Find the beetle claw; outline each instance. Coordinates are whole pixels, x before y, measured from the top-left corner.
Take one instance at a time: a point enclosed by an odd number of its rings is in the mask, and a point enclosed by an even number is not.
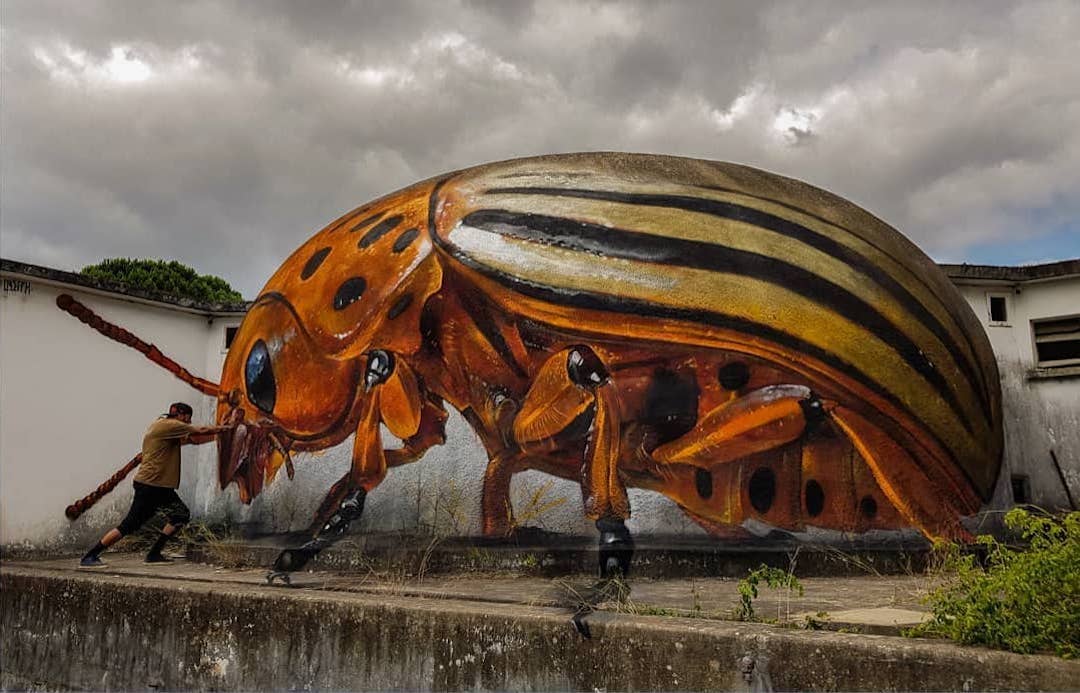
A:
[[[273,585],[275,579],[280,579],[283,584],[287,586],[292,586],[290,573],[279,571],[272,571],[267,574],[266,579],[268,585]]]
[[[600,532],[599,545],[599,572],[601,578],[606,579],[628,576],[632,557],[634,550],[634,543],[632,537],[623,520],[603,518],[596,521],[597,528]]]
[[[316,538],[295,549],[284,549],[275,560],[272,566],[272,570],[267,579],[272,582],[271,578],[276,574],[286,574],[300,570],[326,546],[328,542]]]

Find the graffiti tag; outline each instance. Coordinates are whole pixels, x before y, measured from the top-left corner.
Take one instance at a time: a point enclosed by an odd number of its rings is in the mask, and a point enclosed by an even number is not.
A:
[[[32,285],[29,281],[18,279],[9,279],[5,278],[3,281],[3,290],[5,293],[14,292],[29,295],[32,289]]]

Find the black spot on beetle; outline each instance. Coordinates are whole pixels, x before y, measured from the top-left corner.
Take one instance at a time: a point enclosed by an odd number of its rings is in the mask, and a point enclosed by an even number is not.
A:
[[[436,309],[437,301],[428,301],[421,312],[419,325],[424,348],[431,353],[441,354],[441,347],[439,342],[440,330],[440,323]]]
[[[305,264],[300,275],[301,280],[305,280],[311,277],[324,261],[331,251],[331,247],[324,247],[314,253]]]
[[[745,386],[749,379],[749,368],[745,363],[739,362],[730,362],[719,368],[718,373],[718,379],[722,387],[727,390],[737,390]]]
[[[360,240],[358,244],[358,248],[367,248],[398,226],[402,222],[404,217],[401,215],[396,215],[381,221],[369,230]]]
[[[865,496],[860,500],[859,509],[862,515],[868,519],[872,519],[877,515],[878,509],[878,505],[875,499],[870,496]]]
[[[750,478],[748,486],[748,494],[751,505],[759,514],[766,514],[775,500],[776,490],[776,478],[774,472],[765,466],[757,469]]]
[[[393,320],[399,316],[408,308],[412,301],[412,294],[405,294],[398,298],[387,313],[387,318]]]
[[[804,492],[804,496],[805,506],[807,513],[810,517],[815,517],[821,514],[824,509],[825,499],[825,495],[824,490],[818,481],[811,479],[806,482]]]
[[[417,227],[413,227],[401,233],[395,241],[392,247],[392,252],[399,253],[406,249],[419,235],[419,230]]]
[[[690,374],[682,374],[666,369],[657,369],[653,375],[646,393],[642,422],[654,428],[658,435],[658,445],[680,437],[689,432],[697,422],[697,411],[700,392],[695,379]]]
[[[350,229],[350,232],[357,232],[377,221],[384,215],[384,212],[378,212],[360,221]]]
[[[366,280],[362,277],[353,277],[342,283],[335,295],[333,301],[333,306],[334,310],[341,310],[354,302],[360,298],[366,288]]]
[[[709,499],[713,493],[713,477],[710,471],[699,468],[695,470],[695,485],[698,496],[704,500]]]

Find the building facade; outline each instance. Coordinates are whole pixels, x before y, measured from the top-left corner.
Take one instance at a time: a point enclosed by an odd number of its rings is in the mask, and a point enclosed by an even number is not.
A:
[[[1005,423],[1005,464],[994,501],[1000,506],[1028,502],[1051,510],[1075,509],[1080,501],[1080,259],[1031,266],[1005,267],[975,265],[943,265],[944,269],[973,309],[989,336],[1000,371]]]

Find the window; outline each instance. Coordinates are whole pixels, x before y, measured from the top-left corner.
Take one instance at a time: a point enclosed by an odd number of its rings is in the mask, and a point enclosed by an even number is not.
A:
[[[236,335],[238,330],[238,326],[234,326],[230,327],[226,327],[225,334],[224,351],[228,351]]]
[[[989,294],[988,292],[987,296],[989,315],[989,323],[992,325],[1008,325],[1008,296],[1005,294]]]
[[[1080,316],[1061,318],[1033,321],[1032,325],[1036,354],[1036,365],[1041,368],[1053,368],[1080,365]]]

